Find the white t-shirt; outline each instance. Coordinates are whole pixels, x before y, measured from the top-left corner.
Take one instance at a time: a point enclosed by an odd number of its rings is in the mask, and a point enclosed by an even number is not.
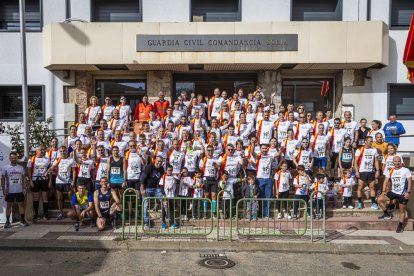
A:
[[[402,156],[398,155],[399,154],[392,155],[386,154],[388,155],[385,155],[382,161],[382,164],[385,164],[385,167],[384,174],[392,168],[394,168],[394,165],[393,160],[395,156],[399,156],[402,163],[403,159]]]
[[[287,132],[288,130],[291,126],[291,122],[287,121],[283,121],[283,122],[279,120],[280,121],[276,121],[275,125],[277,132],[277,139],[280,144],[287,136]]]
[[[56,181],[57,184],[70,184],[72,180],[72,168],[76,168],[77,167],[75,162],[74,159],[69,157],[70,158],[64,158],[66,159],[61,158],[54,161],[53,166],[56,167],[57,174]]]
[[[201,151],[195,150],[191,150],[193,151],[186,151],[184,161],[184,167],[186,167],[187,168],[189,172],[195,172],[195,171],[197,167],[198,161],[201,155]]]
[[[313,158],[313,154],[312,150],[308,148],[309,149],[303,150],[305,149],[297,149],[294,154],[294,157],[297,161],[298,165],[302,165],[304,166],[306,171],[308,171],[312,169],[311,166],[311,159]],[[299,160],[296,159],[300,158],[299,159]]]
[[[341,178],[340,185],[342,188],[342,196],[345,197],[352,197],[353,195],[353,186],[356,184],[354,179],[351,177],[349,178]]]
[[[359,172],[374,172],[375,166],[375,159],[378,158],[378,152],[376,148],[372,148],[366,149],[367,148],[362,148],[363,153],[361,158],[359,158],[361,154],[361,149],[357,149],[356,153],[355,154],[355,158],[358,160]]]
[[[311,188],[316,192],[313,194],[317,196],[317,198],[322,198],[323,196],[323,194],[322,193],[325,193],[328,189],[328,187],[327,182],[319,183],[318,182],[316,179],[315,181],[312,185]],[[321,193],[318,192],[323,192]]]
[[[89,159],[90,160],[81,160],[81,164],[78,165],[78,177],[87,178],[91,178],[91,172],[95,167],[94,161]]]
[[[46,156],[40,158],[36,156],[34,156],[28,160],[27,167],[31,167],[32,169],[32,180],[43,179],[48,179],[48,177],[46,173],[50,165],[50,160]]]
[[[271,172],[271,167],[274,157],[268,154],[264,155],[260,153],[256,161],[256,165],[257,169],[256,174],[257,178],[270,178]]]
[[[211,106],[211,117],[215,117],[214,116],[217,118],[219,117],[219,112],[220,114],[222,104],[224,100],[224,99],[220,97],[215,97],[214,95],[209,101],[209,106]]]
[[[300,124],[302,123],[298,123],[294,125],[293,129],[296,136],[299,141],[300,143],[304,137],[305,138],[309,139],[311,134],[313,130],[312,124],[308,123]]]
[[[326,135],[322,135],[316,134],[318,135],[312,136],[311,140],[311,144],[313,144],[313,154],[315,158],[322,158],[326,157],[327,146],[329,142],[329,137]]]
[[[217,175],[217,170],[213,165],[213,163],[216,163],[219,167],[221,164],[221,158],[217,158],[213,157],[211,158],[205,157],[200,160],[199,166],[203,171],[203,176],[206,177],[216,177]]]
[[[120,119],[124,121],[129,121],[129,115],[132,114],[132,111],[130,106],[128,105],[118,105],[117,109],[119,110]]]
[[[113,110],[115,109],[115,106],[108,106],[104,105],[102,108],[103,112],[103,119],[105,119],[108,123],[109,121],[112,117]]]
[[[289,171],[284,172],[280,171],[278,171],[275,175],[275,182],[277,186],[279,192],[284,192],[289,191],[290,183],[290,181],[292,177]]]
[[[259,144],[269,144],[272,137],[273,137],[273,133],[275,128],[274,122],[273,124],[270,120],[264,121],[266,120],[260,120],[262,121],[258,121],[257,128],[257,132],[258,140]]]
[[[193,181],[193,198],[203,198],[204,194],[203,187],[203,179],[201,178],[194,178]]]
[[[402,167],[398,169],[393,169],[387,172],[386,171],[385,177],[389,178],[391,182],[392,186],[391,191],[396,194],[403,195],[407,192],[408,187],[408,183],[407,178],[412,178],[411,173],[409,169],[404,167]]]
[[[281,145],[282,149],[283,147],[283,151],[286,160],[293,160],[294,154],[299,145],[299,144],[298,140],[293,139],[293,140],[284,139]]]
[[[112,140],[110,144],[111,147],[115,146],[119,147],[119,153],[120,157],[124,157],[126,152],[128,148],[129,147],[127,142],[123,140],[119,141]]]
[[[141,156],[136,152],[134,153],[130,152],[126,154],[127,168],[127,179],[130,180],[136,180],[140,178],[141,172],[144,165],[144,162]]]
[[[96,167],[96,180],[101,181],[99,180],[103,177],[107,177],[107,170],[108,162],[109,158],[107,157],[99,157],[98,160]]]
[[[95,121],[96,117],[102,113],[102,110],[100,106],[93,106],[95,107],[90,106],[85,110],[85,114],[87,119],[87,124],[89,125],[93,125],[95,124],[94,119]]]
[[[223,169],[229,173],[229,177],[237,177],[237,175],[240,170],[241,165],[240,163],[242,159],[240,156],[234,156],[236,155],[230,156],[226,154],[226,155],[223,156],[222,161],[222,165]]]
[[[165,195],[167,198],[171,198],[175,196],[176,186],[176,184],[177,180],[175,176],[173,176],[163,175],[160,180],[159,185],[163,187]]]
[[[187,177],[181,177],[180,181],[179,190],[179,196],[183,196],[185,197],[189,196],[189,190],[193,185],[193,179],[189,176],[185,176]]]
[[[342,122],[343,127],[346,131],[345,137],[350,137],[352,142],[354,142],[355,134],[355,132],[358,128],[358,123],[355,121],[347,122],[343,121],[345,122]]]
[[[332,141],[331,147],[332,145],[331,151],[337,153],[338,153],[340,149],[343,145],[345,136],[346,134],[346,130],[344,129],[336,129],[334,128],[330,130],[328,135],[330,143]],[[333,142],[332,139],[332,134],[333,136]]]
[[[78,124],[77,127],[77,136],[85,135],[85,131],[86,127],[89,127],[89,124]]]
[[[308,175],[302,176],[299,175],[295,177],[293,183],[295,185],[300,185],[301,187],[295,189],[295,195],[308,195],[309,185],[308,183],[310,183],[310,179]]]
[[[383,130],[379,129],[380,130],[371,130],[368,132],[368,136],[372,136],[373,140],[373,142],[376,142],[376,137],[375,137],[377,133],[381,133],[383,138],[385,139],[385,134]]]
[[[248,123],[242,124],[240,123],[236,125],[236,133],[238,134],[240,138],[243,142],[243,146],[247,147],[249,144],[249,135],[254,131],[253,126],[253,124]]]
[[[22,193],[23,191],[23,177],[25,173],[25,169],[20,165],[14,165],[16,166],[9,165],[5,165],[2,171],[1,172],[2,176],[5,176],[6,180],[6,187],[8,188],[8,192],[11,194],[18,193]]]
[[[173,166],[173,173],[175,174],[179,174],[181,171],[183,164],[184,158],[185,156],[183,152],[179,151],[173,150],[170,155],[168,160],[170,165]]]

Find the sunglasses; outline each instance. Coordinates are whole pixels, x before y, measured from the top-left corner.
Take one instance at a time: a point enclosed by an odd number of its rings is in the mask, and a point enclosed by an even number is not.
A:
[[[207,150],[207,152],[213,152],[213,150]]]

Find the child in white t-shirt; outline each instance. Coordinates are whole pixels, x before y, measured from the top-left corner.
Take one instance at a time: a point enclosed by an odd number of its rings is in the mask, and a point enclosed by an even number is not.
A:
[[[193,184],[193,179],[189,176],[188,175],[188,170],[185,166],[181,171],[181,175],[178,196],[182,198],[186,198],[190,197],[190,188],[192,188]],[[190,205],[190,201],[185,199],[181,199],[183,200],[180,200],[181,216],[181,220],[185,220],[186,221],[188,220],[187,211],[189,209]]]
[[[193,211],[192,215],[193,219],[197,220],[200,216],[199,210],[201,209],[200,206],[203,206],[202,199],[204,197],[204,193],[203,186],[204,186],[203,182],[202,171],[200,168],[196,168],[195,173],[192,184],[193,184],[192,189],[193,187],[193,194],[192,211]]]
[[[353,186],[355,185],[355,181],[354,180],[351,176],[351,170],[347,170],[343,172],[345,176],[341,179],[340,184],[342,188],[343,205],[342,207],[343,209],[347,208],[352,209],[354,208],[353,203]]]
[[[326,206],[327,209],[328,207],[329,200],[333,202],[332,207],[332,209],[336,209],[337,205],[337,191],[333,183],[329,183],[328,185],[328,189],[325,194],[326,196],[325,202]]]

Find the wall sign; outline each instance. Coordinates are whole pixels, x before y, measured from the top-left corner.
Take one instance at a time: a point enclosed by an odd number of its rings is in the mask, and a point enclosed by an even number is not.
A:
[[[253,34],[251,35],[137,35],[136,40],[136,52],[206,52],[261,51],[298,51],[298,34]]]

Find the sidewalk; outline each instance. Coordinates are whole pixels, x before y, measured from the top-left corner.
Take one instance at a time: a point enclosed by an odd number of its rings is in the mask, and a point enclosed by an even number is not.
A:
[[[140,229],[138,235],[138,241],[134,241],[133,232],[128,235],[128,227],[126,231],[128,239],[124,241],[121,238],[122,229],[99,231],[95,228],[90,228],[89,225],[81,227],[80,232],[75,232],[72,224],[59,224],[53,223],[43,224],[34,224],[24,228],[15,223],[11,229],[0,229],[0,248],[6,249],[63,250],[162,250],[185,251],[216,250],[239,251],[278,251],[289,252],[342,253],[409,254],[414,254],[414,231],[406,231],[399,234],[394,231],[378,231],[350,229],[346,230],[327,230],[327,242],[323,243],[321,239],[311,244],[309,235],[298,237],[256,237],[250,238],[238,236],[233,232],[233,241],[224,240],[217,242],[217,232],[213,231],[209,236],[205,237],[150,236],[144,235]],[[228,238],[229,233],[221,231],[220,236]]]

